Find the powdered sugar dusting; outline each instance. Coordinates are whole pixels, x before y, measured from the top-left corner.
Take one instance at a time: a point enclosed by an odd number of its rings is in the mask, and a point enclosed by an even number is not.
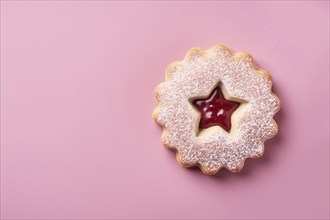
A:
[[[179,162],[185,166],[199,166],[205,174],[214,174],[223,167],[231,171],[236,172],[242,168],[245,159],[262,156],[264,148],[264,141],[274,136],[277,132],[277,126],[273,118],[274,114],[279,110],[280,103],[278,98],[271,91],[272,83],[269,76],[255,66],[252,57],[245,53],[233,54],[228,48],[218,45],[206,51],[198,49],[191,50],[187,55],[185,60],[170,66],[167,71],[167,80],[159,85],[156,89],[156,96],[159,105],[154,112],[155,120],[163,127],[164,131],[162,138],[164,145],[177,151]],[[235,129],[229,133],[220,128],[213,132],[209,132],[204,135],[198,135],[198,126],[200,117],[189,101],[198,97],[207,97],[210,93],[221,82],[228,96],[234,99],[245,100],[245,104],[240,111],[239,116],[233,125]]]

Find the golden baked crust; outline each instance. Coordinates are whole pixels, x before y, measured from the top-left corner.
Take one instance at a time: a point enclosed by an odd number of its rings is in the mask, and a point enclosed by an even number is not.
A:
[[[232,172],[238,172],[243,168],[245,159],[263,156],[264,148],[264,142],[276,135],[278,129],[273,117],[280,107],[280,99],[271,91],[272,83],[271,75],[266,71],[258,67],[249,53],[243,52],[234,53],[224,45],[216,45],[207,50],[203,50],[199,48],[193,48],[189,50],[183,61],[179,61],[169,64],[166,70],[166,80],[158,85],[155,89],[155,95],[158,105],[152,113],[152,117],[163,129],[161,140],[164,146],[176,152],[176,157],[179,164],[185,167],[198,166],[204,174],[211,175],[216,174],[221,168],[225,168]],[[190,99],[198,97],[207,97],[216,86],[220,86],[226,99],[241,100],[242,104],[234,113],[231,118],[233,126],[229,134],[218,126],[199,131],[198,125],[200,114],[191,106]]]

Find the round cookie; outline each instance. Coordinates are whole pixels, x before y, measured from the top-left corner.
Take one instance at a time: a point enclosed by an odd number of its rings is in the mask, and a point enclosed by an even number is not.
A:
[[[245,159],[259,157],[264,153],[264,142],[276,135],[278,129],[273,117],[280,107],[280,100],[271,90],[272,85],[271,74],[257,67],[251,55],[244,52],[234,53],[228,48],[222,45],[217,45],[205,51],[199,48],[194,48],[189,51],[183,61],[174,62],[167,67],[166,74],[166,80],[155,88],[155,95],[158,105],[153,112],[153,119],[164,129],[161,139],[164,146],[176,152],[177,161],[184,167],[198,166],[204,174],[212,175],[217,173],[222,167],[234,172],[238,172],[243,168]]]

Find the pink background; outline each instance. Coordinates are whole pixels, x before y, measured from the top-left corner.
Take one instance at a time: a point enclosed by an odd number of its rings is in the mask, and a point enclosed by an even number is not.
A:
[[[329,218],[329,2],[111,2],[104,1],[36,2],[20,1],[16,2],[2,1],[1,6],[1,213],[2,219],[27,218],[77,218],[198,218]],[[264,158],[257,160],[248,160],[242,174],[232,174],[224,170],[216,177],[205,176],[197,169],[182,169],[176,162],[174,153],[162,147],[160,140],[161,130],[152,120],[151,113],[156,104],[153,95],[153,88],[164,79],[165,68],[170,62],[182,59],[189,48],[194,47],[208,48],[217,43],[222,43],[237,51],[249,51],[261,67],[273,74],[274,90],[282,100],[283,107],[276,117],[280,129],[279,136],[267,142]]]

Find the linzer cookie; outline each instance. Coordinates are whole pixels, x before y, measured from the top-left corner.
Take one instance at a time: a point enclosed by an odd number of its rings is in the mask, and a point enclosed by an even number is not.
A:
[[[204,174],[212,175],[217,173],[222,167],[234,172],[238,172],[243,168],[245,159],[260,157],[264,151],[264,142],[276,135],[278,129],[273,117],[280,107],[280,101],[271,89],[272,85],[271,74],[256,66],[251,55],[244,52],[234,53],[228,48],[222,45],[217,45],[206,51],[195,47],[189,51],[183,61],[175,62],[169,65],[166,71],[166,80],[157,86],[155,90],[155,95],[158,105],[153,112],[153,119],[164,129],[161,139],[164,146],[175,151],[177,160],[184,167],[198,166]]]

